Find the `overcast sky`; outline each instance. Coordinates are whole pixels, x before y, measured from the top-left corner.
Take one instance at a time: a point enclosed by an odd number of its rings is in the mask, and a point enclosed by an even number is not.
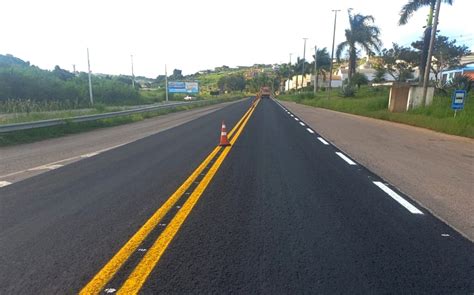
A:
[[[92,71],[96,73],[130,74],[130,54],[134,55],[135,75],[154,77],[164,73],[164,63],[168,64],[169,73],[174,68],[182,69],[184,74],[188,74],[222,65],[234,66],[258,63],[286,63],[289,59],[289,53],[293,53],[293,61],[303,54],[303,37],[307,37],[307,59],[316,45],[330,49],[332,40],[333,9],[341,9],[337,23],[336,44],[344,40],[344,29],[348,27],[347,8],[353,8],[355,12],[374,15],[376,23],[381,29],[381,36],[385,47],[390,47],[393,41],[406,46],[420,37],[428,11],[427,7],[416,13],[407,25],[400,28],[397,24],[400,9],[407,0],[303,0],[281,1],[237,0],[175,0],[169,1],[147,0],[121,1],[91,0],[2,0],[2,15],[0,19],[1,35],[0,54],[12,54],[42,68],[51,69],[56,65],[71,71],[74,63],[78,71],[87,71],[86,48],[90,48]],[[472,23],[474,0],[454,0],[454,6],[442,5],[439,28],[442,34],[454,37],[474,50],[474,31]]]

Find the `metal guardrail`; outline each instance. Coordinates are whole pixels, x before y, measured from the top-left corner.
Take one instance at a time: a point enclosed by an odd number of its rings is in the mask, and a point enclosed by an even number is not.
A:
[[[178,102],[166,104],[148,106],[140,108],[133,109],[121,111],[90,115],[86,115],[67,118],[63,118],[37,121],[20,123],[0,125],[0,133],[4,133],[22,130],[53,126],[65,124],[68,122],[83,122],[109,118],[121,116],[130,115],[136,113],[148,112],[157,110],[162,109],[170,108],[178,106],[194,104],[205,102],[206,101],[192,101],[190,102]]]

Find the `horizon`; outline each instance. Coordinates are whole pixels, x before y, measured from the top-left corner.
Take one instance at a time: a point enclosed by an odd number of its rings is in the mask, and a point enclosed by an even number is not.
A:
[[[186,75],[226,65],[232,68],[257,64],[280,64],[289,62],[289,54],[292,53],[292,64],[303,55],[303,37],[309,37],[306,49],[306,59],[311,62],[315,44],[331,51],[334,14],[330,10],[335,8],[342,9],[338,15],[335,46],[343,41],[345,29],[348,25],[346,9],[353,8],[353,12],[374,16],[376,25],[380,27],[383,48],[390,48],[393,41],[406,47],[421,37],[428,8],[423,8],[416,12],[405,26],[397,26],[398,13],[406,0],[385,2],[383,7],[371,5],[378,2],[369,0],[356,2],[347,0],[317,3],[307,0],[291,3],[295,10],[290,13],[286,2],[278,1],[272,2],[272,6],[248,0],[227,2],[226,10],[219,8],[210,0],[197,3],[190,1],[156,3],[142,0],[133,3],[133,8],[127,1],[105,1],[98,3],[89,0],[70,4],[55,0],[38,3],[26,0],[5,3],[6,11],[21,11],[21,17],[12,12],[1,19],[0,24],[10,28],[4,35],[5,44],[0,54],[10,54],[46,70],[52,70],[56,65],[71,72],[75,63],[77,71],[87,72],[86,48],[90,49],[91,70],[94,74],[131,75],[131,65],[130,56],[133,55],[135,76],[154,78],[164,74],[165,63],[168,68],[168,75],[174,69],[179,69]],[[468,19],[474,3],[468,0],[455,0],[452,7],[443,3],[440,13],[439,34],[458,40],[458,45],[466,45],[474,52],[474,34],[469,31]],[[87,22],[73,17],[82,15],[87,16]],[[296,8],[304,7],[303,19]],[[28,19],[23,23],[18,23],[18,19]],[[22,7],[31,7],[27,12]]]

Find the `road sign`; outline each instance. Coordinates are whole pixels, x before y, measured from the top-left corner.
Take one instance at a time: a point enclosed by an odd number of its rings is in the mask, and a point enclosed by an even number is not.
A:
[[[182,82],[179,81],[175,82],[168,82],[168,89],[169,93],[199,93],[199,83],[197,82]]]
[[[464,108],[465,100],[467,94],[466,90],[455,90],[453,95],[452,100],[451,108],[454,110],[461,110]]]

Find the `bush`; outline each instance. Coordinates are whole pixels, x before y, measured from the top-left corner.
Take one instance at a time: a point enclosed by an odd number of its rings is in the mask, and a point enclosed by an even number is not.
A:
[[[355,87],[352,85],[346,85],[341,88],[340,95],[343,97],[354,97],[356,93]]]
[[[365,75],[361,73],[354,73],[351,80],[351,84],[353,85],[357,85],[358,89],[360,89],[360,86],[363,85],[367,85],[369,81],[366,75]]]

